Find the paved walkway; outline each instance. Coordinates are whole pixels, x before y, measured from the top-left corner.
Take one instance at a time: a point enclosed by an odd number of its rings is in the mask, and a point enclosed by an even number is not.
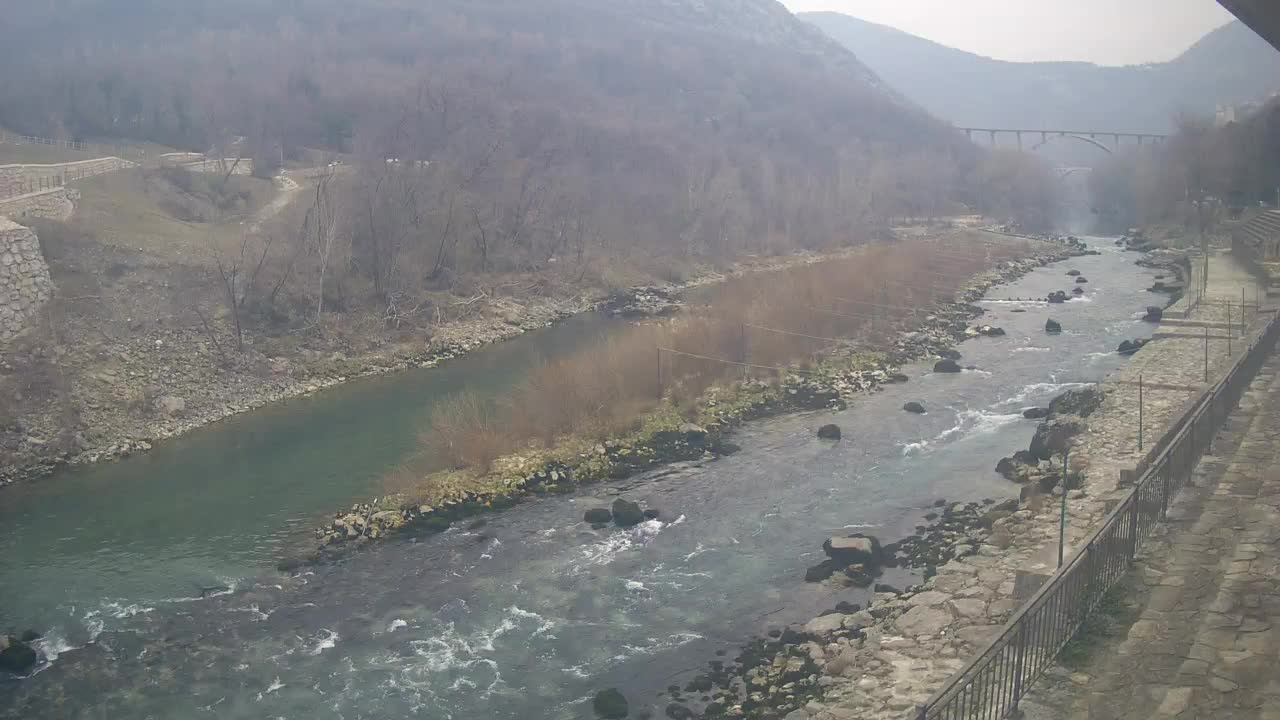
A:
[[[1099,648],[1084,673],[1055,672],[1043,680],[1023,704],[1028,719],[1066,718],[1096,720],[1144,718],[1280,719],[1280,392],[1280,356],[1271,357],[1216,440],[1216,455],[1203,458],[1195,479],[1170,510],[1169,520],[1140,556],[1128,587],[1138,612],[1136,621],[1116,638]]]

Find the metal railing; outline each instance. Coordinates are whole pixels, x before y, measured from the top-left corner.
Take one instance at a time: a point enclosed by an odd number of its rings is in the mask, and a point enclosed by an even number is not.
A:
[[[33,178],[14,178],[0,186],[0,199],[6,199],[63,187],[66,183],[80,178],[71,173],[64,175],[31,177]]]
[[[56,189],[73,182],[93,177],[120,169],[135,166],[132,162],[113,157],[54,164],[45,166],[31,165],[22,167],[41,168],[39,172],[33,170],[29,176],[18,175],[6,176],[0,174],[0,200]]]
[[[54,147],[100,155],[109,155],[132,158],[135,162],[145,162],[151,155],[145,148],[128,142],[114,143],[94,143],[17,134],[0,130],[0,145],[33,145]]]
[[[1280,333],[1280,321],[1273,317],[1221,380],[1208,390],[1183,418],[1177,431],[1168,436],[1127,497],[1113,510],[1064,567],[1058,570],[1012,617],[998,636],[912,716],[914,720],[990,720],[1008,717],[1037,678],[1054,663],[1056,657],[1111,588],[1125,574],[1152,527],[1164,518],[1171,500],[1188,481],[1199,458],[1209,449],[1213,438],[1273,348]]]
[[[89,147],[86,143],[69,140],[60,140],[49,138],[16,134],[0,131],[0,144],[29,145],[40,145],[51,146],[74,150],[88,151]]]

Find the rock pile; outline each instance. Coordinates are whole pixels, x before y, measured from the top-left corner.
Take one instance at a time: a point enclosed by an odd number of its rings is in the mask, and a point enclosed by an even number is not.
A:
[[[615,316],[631,319],[668,316],[678,313],[683,308],[678,288],[650,286],[632,288],[626,291],[615,294],[606,301],[603,306],[606,311]]]
[[[1084,419],[1101,405],[1103,398],[1102,392],[1094,386],[1066,392],[1054,399],[1046,409],[1024,412],[1024,416],[1042,419],[1027,450],[1017,451],[1013,456],[1002,458],[995,467],[996,472],[1011,481],[1024,486],[1023,497],[1052,491],[1061,481],[1061,456],[1071,447],[1073,440],[1085,430]]]
[[[961,367],[956,361],[948,359],[944,359],[936,362],[933,368],[934,373],[954,374],[962,371]]]
[[[599,529],[604,527],[611,522],[622,528],[635,526],[647,520],[657,519],[661,516],[660,511],[653,509],[643,509],[639,504],[622,498],[614,499],[611,508],[595,508],[587,510],[584,514],[584,521],[591,524],[594,528]]]

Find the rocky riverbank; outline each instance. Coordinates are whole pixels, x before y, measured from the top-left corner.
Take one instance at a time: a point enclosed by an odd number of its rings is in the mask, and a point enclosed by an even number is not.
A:
[[[601,444],[572,439],[551,450],[499,459],[490,473],[458,472],[434,475],[412,499],[394,495],[337,512],[332,522],[316,532],[322,548],[309,559],[323,559],[353,544],[399,535],[441,531],[460,518],[507,507],[526,496],[570,492],[579,486],[626,477],[662,464],[727,454],[737,449],[726,438],[734,427],[749,420],[789,412],[843,407],[858,393],[872,391],[883,384],[908,380],[900,371],[901,365],[926,358],[958,359],[954,345],[976,332],[970,322],[984,311],[972,304],[992,286],[1018,278],[1037,267],[1088,251],[1081,244],[1063,241],[1026,260],[1007,262],[970,280],[955,302],[942,304],[917,328],[901,333],[890,347],[880,353],[847,353],[832,358],[804,374],[788,372],[778,382],[748,381],[734,386],[713,388],[698,401],[692,421],[668,405],[646,417],[639,432]]]
[[[682,283],[618,293],[558,291],[547,296],[490,298],[474,308],[469,318],[432,327],[429,339],[382,343],[345,336],[327,337],[322,344],[246,335],[243,351],[233,351],[234,338],[213,336],[204,329],[131,318],[127,327],[105,330],[100,320],[66,314],[50,319],[50,329],[26,335],[0,349],[0,388],[10,395],[0,419],[0,486],[47,475],[62,467],[106,461],[150,450],[154,444],[229,417],[328,388],[354,379],[414,368],[432,367],[486,345],[545,327],[574,315],[600,308],[626,310],[640,314],[660,314],[678,310],[678,295],[683,289],[719,282],[732,277],[812,263],[846,255],[850,250],[830,254],[811,254],[747,260],[726,271],[706,270]]]
[[[878,584],[867,609],[845,603],[815,619],[750,642],[732,667],[712,662],[710,691],[676,697],[687,716],[800,720],[897,720],[910,714],[1000,632],[1018,606],[1052,574],[1056,561],[1059,513],[1065,511],[1067,555],[1097,527],[1125,490],[1119,471],[1142,459],[1135,436],[1135,377],[1143,372],[1169,385],[1146,404],[1149,437],[1158,437],[1187,407],[1188,394],[1178,387],[1194,380],[1198,358],[1175,342],[1162,341],[1139,346],[1129,365],[1100,387],[1068,392],[1054,401],[1028,449],[1000,462],[1014,479],[1024,484],[1021,499],[1003,504],[950,505],[942,499],[923,517],[937,520],[899,543],[884,546],[881,563],[888,568],[914,553],[919,583],[901,590]],[[867,585],[866,562],[834,573],[829,581],[845,585]],[[1157,267],[1181,267],[1182,259],[1161,253],[1142,262]],[[1223,372],[1233,357],[1214,354],[1210,370],[1213,375]],[[829,538],[823,546],[832,561],[849,559],[831,551],[842,546]]]

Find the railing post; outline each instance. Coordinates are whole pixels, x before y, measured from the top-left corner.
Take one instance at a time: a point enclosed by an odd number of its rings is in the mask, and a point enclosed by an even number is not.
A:
[[[1138,525],[1139,521],[1139,503],[1141,484],[1135,490],[1132,496],[1132,500],[1129,513],[1130,519],[1130,536],[1129,559],[1131,563],[1136,559],[1136,555],[1139,535]]]
[[[1017,635],[1017,646],[1014,673],[1014,684],[1012,692],[1012,709],[1016,710],[1024,689],[1025,668],[1027,637],[1026,623],[1020,623]]]
[[[1161,473],[1162,500],[1160,517],[1163,522],[1167,517],[1167,511],[1170,501],[1169,466],[1167,460],[1163,466]]]

